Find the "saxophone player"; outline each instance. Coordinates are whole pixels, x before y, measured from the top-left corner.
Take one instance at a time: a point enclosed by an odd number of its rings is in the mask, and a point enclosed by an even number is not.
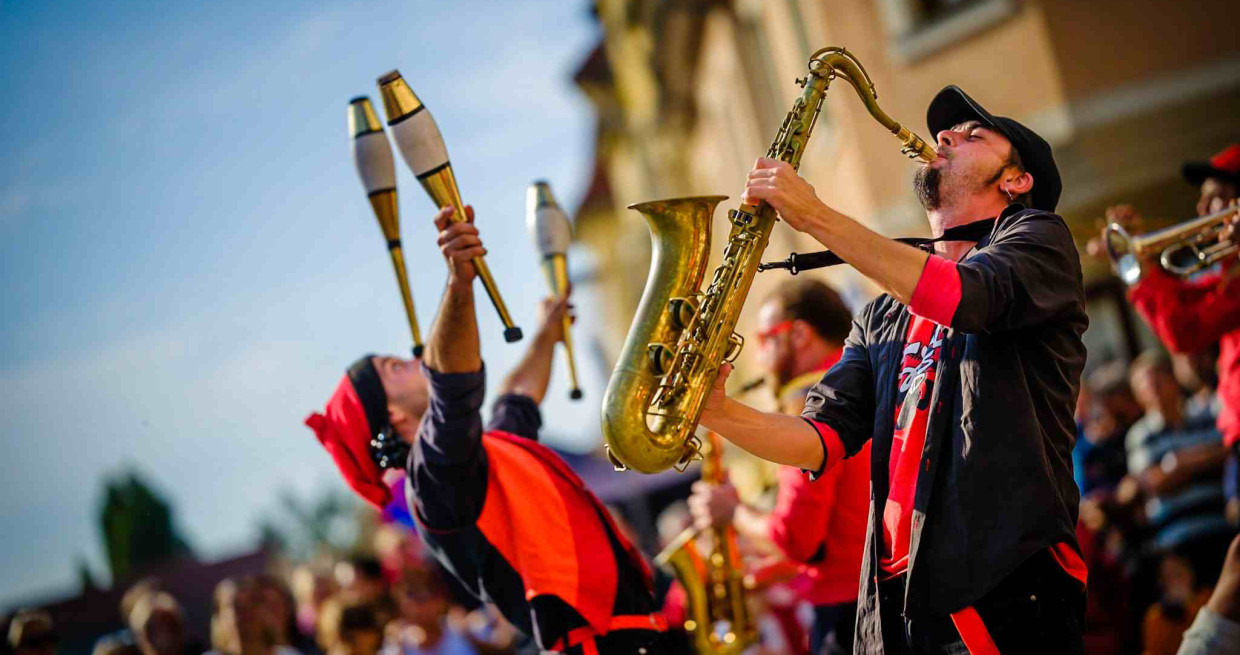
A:
[[[478,599],[494,603],[507,620],[536,641],[541,650],[586,655],[592,653],[670,653],[677,649],[654,602],[650,571],[638,551],[612,521],[606,509],[560,457],[537,441],[542,421],[539,405],[547,389],[555,344],[561,339],[568,297],[550,302],[525,357],[503,382],[491,423],[484,428],[480,412],[486,383],[474,307],[472,258],[486,254],[469,208],[466,222],[451,222],[452,207],[436,215],[440,246],[449,268],[448,283],[422,360],[365,355],[352,365],[323,412],[306,419],[352,488],[370,503],[383,508],[391,499],[383,469],[405,469],[406,491],[419,534],[434,556]]]
[[[814,606],[814,621],[809,641],[809,653],[851,653],[862,552],[865,538],[870,479],[867,444],[861,455],[843,462],[812,483],[796,467],[780,466],[774,509],[768,513],[740,502],[736,488],[728,483],[717,485],[695,484],[689,504],[699,528],[732,523],[739,533],[753,540],[772,542],[785,557],[802,565],[800,574],[792,585],[801,599]],[[810,388],[838,361],[852,324],[852,313],[833,289],[820,281],[802,277],[782,282],[759,307],[756,339],[759,360],[773,388],[781,412],[799,416]]]
[[[1010,118],[994,116],[956,86],[941,90],[928,106],[927,123],[936,138],[938,157],[918,170],[914,187],[937,241],[929,252],[882,237],[819,201],[812,187],[785,164],[761,158],[748,176],[744,201],[769,203],[790,226],[815,238],[887,291],[857,314],[838,363],[811,389],[801,417],[759,412],[725,396],[726,365],[704,409],[702,424],[761,458],[803,469],[814,479],[871,443],[872,498],[857,609],[856,653],[1081,653],[1085,571],[1074,534],[1079,498],[1072,476],[1073,412],[1086,353],[1082,335],[1087,325],[1079,255],[1065,222],[1054,213],[1062,186],[1050,146],[1036,133]]]

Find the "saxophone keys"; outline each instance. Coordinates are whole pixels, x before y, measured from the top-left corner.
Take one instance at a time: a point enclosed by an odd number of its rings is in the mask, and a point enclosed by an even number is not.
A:
[[[669,311],[673,325],[678,329],[682,330],[688,327],[694,317],[697,313],[701,304],[701,298],[699,294],[687,297],[677,297],[670,300],[668,306]]]
[[[683,473],[693,461],[703,459],[701,451],[701,441],[695,436],[691,436],[686,442],[684,450],[681,459],[673,466],[677,471]]]
[[[611,450],[610,446],[606,446],[605,449],[608,457],[615,471],[622,472],[629,470],[627,466],[621,462]]]
[[[731,363],[738,357],[743,348],[745,340],[740,334],[734,332],[728,337],[729,346],[724,356],[724,362]]]
[[[671,367],[674,357],[673,351],[667,346],[661,343],[656,343],[647,345],[647,354],[652,368],[656,376],[661,377],[665,375]]]
[[[734,226],[741,227],[745,227],[751,225],[754,218],[752,214],[734,209],[728,211],[729,220]]]

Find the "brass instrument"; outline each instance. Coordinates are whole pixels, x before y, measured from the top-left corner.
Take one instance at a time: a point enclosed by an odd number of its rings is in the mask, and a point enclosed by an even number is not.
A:
[[[1160,253],[1159,262],[1163,269],[1174,275],[1186,277],[1206,269],[1228,257],[1240,254],[1240,243],[1220,238],[1227,223],[1235,217],[1240,207],[1234,204],[1222,211],[1185,221],[1169,227],[1140,235],[1130,235],[1120,224],[1112,223],[1104,229],[1104,241],[1108,256],[1117,275],[1128,285],[1136,284],[1143,275],[1142,260],[1156,252]]]
[[[737,544],[737,533],[732,525],[710,528],[708,547],[701,543],[703,534],[695,528],[688,528],[657,555],[654,561],[659,566],[670,567],[685,589],[687,601],[685,631],[692,636],[694,652],[700,654],[729,655],[740,653],[758,640],[757,628],[747,603],[745,582]],[[703,450],[701,480],[713,485],[723,484],[727,478],[722,462],[721,438],[710,432],[707,445]]]
[[[451,206],[456,210],[451,220],[458,222],[467,220],[464,207],[442,136],[432,116],[398,72],[393,70],[378,79],[389,127],[404,160],[438,208]],[[505,328],[504,337],[508,343],[522,339],[521,329],[515,326],[484,258],[480,256],[473,259],[472,263]]]
[[[571,223],[556,201],[546,181],[536,181],[530,185],[527,191],[527,225],[542,257],[542,265],[552,294],[561,299],[568,291],[567,250],[572,238]],[[573,318],[566,314],[564,318],[562,342],[566,351],[571,385],[570,398],[577,401],[583,397],[579,384],[570,329]]]
[[[721,196],[663,199],[629,206],[645,216],[654,242],[651,270],[641,302],[603,400],[602,425],[610,457],[618,469],[630,468],[650,474],[674,466],[682,470],[697,455],[699,443],[693,434],[721,364],[738,356],[744,340],[733,331],[777,216],[767,204],[743,205],[728,213],[732,225],[720,266],[715,270],[706,291],[700,291],[709,249],[711,215]],[[828,47],[815,52],[808,62],[808,75],[796,82],[804,89],[783,121],[767,155],[798,167],[830,82],[839,76],[852,86],[872,116],[900,140],[904,154],[930,162],[937,154],[922,139],[887,116],[878,106],[873,83],[855,57],[842,48]]]
[[[423,346],[408,280],[401,243],[394,162],[390,144],[368,97],[362,96],[349,101],[348,120],[354,161],[373,210],[382,230],[396,275],[413,341],[413,353],[416,358],[421,356]]]

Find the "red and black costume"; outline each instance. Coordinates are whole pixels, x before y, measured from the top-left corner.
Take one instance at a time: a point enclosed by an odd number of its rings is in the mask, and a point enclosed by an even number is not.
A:
[[[1061,188],[1047,142],[1014,120],[992,116],[956,87],[947,87],[932,101],[927,119],[933,134],[972,119],[1007,136],[1033,176],[1032,209],[1013,202],[993,220],[974,223],[990,226],[960,262],[930,255],[908,306],[884,294],[859,311],[839,362],[810,390],[803,415],[823,440],[825,469],[871,444],[872,498],[857,613],[856,654],[967,652],[976,653],[1082,653],[1085,571],[1075,536],[1079,499],[1070,460],[1076,434],[1073,414],[1086,352],[1082,337],[1087,325],[1080,259],[1066,223],[1053,212]]]
[[[1177,278],[1165,272],[1160,267],[1150,266],[1144,273],[1142,279],[1130,289],[1130,300],[1167,348],[1177,352],[1192,353],[1203,351],[1218,343],[1218,397],[1222,403],[1216,424],[1229,449],[1240,442],[1240,289],[1235,281],[1223,281],[1224,273],[1213,273],[1188,281]]]
[[[1218,343],[1220,351],[1217,362],[1218,382],[1217,392],[1221,405],[1217,425],[1227,447],[1235,450],[1240,442],[1240,294],[1235,284],[1235,259],[1224,263],[1224,271],[1210,273],[1191,280],[1182,280],[1167,273],[1157,266],[1146,267],[1141,280],[1130,289],[1130,300],[1163,343],[1171,350],[1184,353],[1200,352]],[[1214,177],[1240,187],[1240,143],[1223,150],[1206,162],[1187,162],[1182,170],[1189,182],[1199,186],[1207,177]]]
[[[477,598],[494,604],[513,625],[534,638],[542,649],[573,653],[668,653],[666,625],[654,604],[650,573],[638,551],[617,528],[604,507],[560,457],[537,441],[541,420],[537,404],[527,396],[508,394],[496,400],[492,421],[484,428],[480,412],[484,395],[485,372],[442,374],[423,366],[430,387],[429,404],[407,463],[407,492],[418,531],[435,558]],[[307,420],[355,490],[375,505],[383,507],[391,496],[381,481],[381,470],[370,458],[371,425],[386,426],[386,401],[381,388],[367,382],[369,357],[360,360],[341,383],[323,415],[314,414]]]
[[[813,482],[795,467],[781,466],[778,472],[778,488],[775,506],[768,518],[768,536],[786,557],[803,565],[800,575],[790,583],[802,598],[815,606],[815,617],[810,643],[812,653],[823,652],[823,642],[831,632],[835,631],[836,646],[851,652],[859,578],[865,541],[870,490],[869,443],[858,456],[842,462]],[[797,415],[804,406],[806,394],[839,359],[841,351],[834,351],[817,369],[786,382],[777,393],[781,411]]]

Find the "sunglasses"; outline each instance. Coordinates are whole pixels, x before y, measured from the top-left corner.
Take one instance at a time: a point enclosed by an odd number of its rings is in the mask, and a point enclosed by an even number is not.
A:
[[[790,331],[794,322],[793,320],[786,320],[778,323],[766,330],[757,333],[755,337],[759,345],[764,345],[770,340],[779,335]]]

